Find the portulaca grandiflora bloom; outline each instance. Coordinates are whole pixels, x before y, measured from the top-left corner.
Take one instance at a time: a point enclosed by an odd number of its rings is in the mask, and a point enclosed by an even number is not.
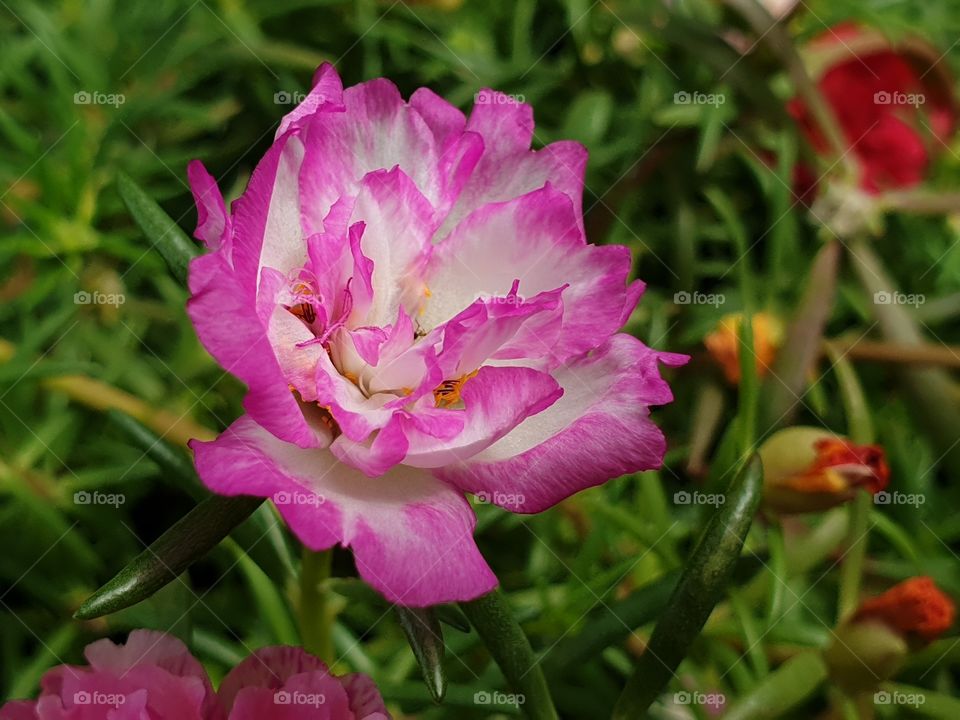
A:
[[[198,474],[213,492],[271,497],[293,532],[311,549],[325,549],[339,543],[352,549],[360,575],[392,601],[415,607],[474,598],[493,589],[497,581],[472,539],[475,517],[465,493],[478,495],[517,513],[538,513],[576,492],[626,473],[660,467],[665,450],[664,436],[649,418],[649,407],[673,400],[657,364],[682,365],[685,357],[653,350],[619,331],[644,292],[642,281],[628,282],[632,262],[628,248],[586,243],[581,203],[587,151],[575,142],[557,142],[532,151],[533,109],[499,92],[481,90],[469,117],[428,89],[420,88],[406,102],[390,81],[380,78],[345,89],[333,67],[325,64],[316,74],[312,91],[279,125],[276,138],[229,212],[213,179],[198,161],[188,167],[200,219],[196,233],[210,251],[191,262],[188,311],[202,342],[223,367],[248,385],[244,414],[213,442],[192,442]]]

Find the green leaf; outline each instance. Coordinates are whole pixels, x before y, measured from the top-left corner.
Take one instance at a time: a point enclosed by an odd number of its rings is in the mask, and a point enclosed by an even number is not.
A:
[[[120,195],[134,219],[150,241],[163,257],[175,278],[185,285],[187,281],[187,270],[190,260],[199,254],[196,246],[166,212],[151,198],[126,174],[119,172],[117,181]]]
[[[615,708],[613,720],[632,720],[643,717],[648,707],[666,687],[722,595],[735,566],[761,497],[762,481],[762,466],[758,456],[754,455],[735,477],[727,493],[725,502],[712,517],[685,567],[664,613],[656,625],[646,651],[639,660]]]
[[[250,558],[241,546],[228,537],[224,543],[225,548],[233,555],[236,565],[245,578],[252,594],[257,616],[263,619],[270,629],[272,637],[282,644],[289,645],[298,645],[299,637],[289,607],[282,593],[260,566]]]
[[[203,496],[200,486],[196,481],[196,474],[192,464],[186,455],[176,450],[153,431],[129,415],[116,409],[107,410],[107,417],[149,458],[155,462],[168,474],[181,479],[190,480],[190,483],[183,483],[194,498],[198,499]]]
[[[748,720],[775,717],[779,717],[812,694],[826,678],[827,670],[819,652],[809,652],[796,655],[762,680],[759,684],[743,697],[724,714],[724,720]]]
[[[443,700],[446,690],[446,678],[443,666],[444,644],[439,618],[432,608],[408,608],[397,606],[396,611],[403,631],[413,651],[421,670],[426,685],[434,701],[439,703]]]
[[[460,608],[455,605],[438,605],[433,608],[439,621],[463,633],[469,633],[471,628],[469,621]]]
[[[636,628],[654,620],[666,607],[672,590],[678,578],[678,573],[671,573],[637,590],[619,602],[613,603],[594,619],[588,621],[580,631],[561,640],[544,659],[547,669],[551,675],[575,672],[587,661],[607,648],[620,642]]]
[[[956,386],[948,373],[940,368],[922,367],[906,367],[898,369],[902,384],[910,395],[918,418],[943,454],[942,461],[953,474],[960,473],[960,411],[955,400]],[[884,336],[891,342],[914,345],[924,344],[924,336],[920,324],[907,307],[901,304],[878,301],[878,296],[892,294],[898,290],[871,245],[858,240],[849,247],[849,259],[870,301],[870,306]]]
[[[782,424],[789,423],[802,400],[809,378],[818,358],[824,330],[833,307],[840,256],[840,247],[838,242],[830,242],[819,251],[812,265],[804,294],[787,332],[784,344],[778,355],[766,405],[767,432]]]
[[[88,620],[121,610],[149,597],[175,578],[197,560],[205,555],[258,508],[264,499],[243,496],[233,497],[212,496],[203,501],[156,540],[113,578],[84,602],[74,615],[77,619]]]
[[[462,609],[482,639],[513,689],[525,697],[523,708],[528,717],[534,720],[557,720],[558,718],[543,672],[524,632],[514,617],[502,592],[498,589],[471,602],[460,603]]]

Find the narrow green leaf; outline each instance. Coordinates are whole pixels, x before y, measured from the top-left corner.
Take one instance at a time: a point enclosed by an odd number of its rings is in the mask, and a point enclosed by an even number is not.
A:
[[[842,354],[843,353],[831,344],[827,346],[827,352],[835,370],[847,421],[847,436],[858,444],[870,444],[875,442],[875,432],[872,413],[864,391],[856,372],[848,358]]]
[[[827,670],[819,652],[810,652],[796,655],[762,680],[759,684],[743,697],[724,714],[724,720],[749,720],[775,717],[779,717],[812,694],[826,678]]]
[[[107,410],[107,417],[149,458],[155,462],[168,474],[178,478],[193,480],[187,488],[196,499],[203,494],[196,480],[196,474],[192,464],[186,455],[176,450],[172,447],[153,431],[127,414],[115,409]]]
[[[198,253],[197,247],[163,209],[139,187],[130,177],[123,173],[119,173],[117,182],[120,195],[134,219],[152,244],[163,257],[175,278],[186,285],[188,264]]]
[[[443,666],[444,646],[442,631],[438,617],[432,608],[408,608],[397,606],[396,611],[403,631],[413,651],[421,670],[426,685],[434,701],[439,703],[443,700],[446,690],[446,678]]]
[[[762,481],[762,466],[758,456],[754,455],[735,477],[727,493],[725,502],[712,517],[684,569],[664,613],[656,625],[646,651],[640,658],[618,702],[613,715],[614,720],[633,720],[641,717],[669,682],[719,600],[734,569],[761,497]]]
[[[74,615],[77,619],[89,620],[126,608],[150,596],[175,578],[197,560],[204,556],[235,528],[250,516],[264,499],[243,496],[233,497],[212,496],[204,500],[163,534],[114,577],[84,602]]]
[[[543,672],[525,634],[515,618],[502,592],[497,589],[490,593],[470,602],[461,603],[461,607],[480,636],[514,690],[524,695],[524,711],[531,720],[557,720],[558,718]]]
[[[233,555],[237,566],[245,578],[252,594],[257,616],[263,619],[270,629],[272,637],[281,644],[290,645],[298,645],[299,637],[287,601],[279,589],[259,565],[251,559],[240,545],[232,539],[227,538],[223,546]]]
[[[564,638],[552,649],[545,659],[548,673],[552,675],[578,671],[581,665],[607,648],[620,642],[636,628],[654,620],[666,607],[672,590],[678,578],[679,573],[671,573],[637,590],[622,600],[611,604],[593,619],[589,620],[578,633]]]
[[[463,633],[469,633],[471,629],[471,624],[461,609],[455,605],[440,605],[433,608],[439,621]]]
[[[819,251],[812,265],[806,288],[788,330],[783,347],[778,354],[773,378],[769,383],[766,430],[771,430],[778,426],[789,422],[800,404],[808,380],[817,360],[825,326],[832,310],[839,266],[840,246],[838,242],[829,242]]]
[[[885,683],[881,688],[880,693],[886,693],[887,697],[883,699],[889,702],[898,702],[898,704],[908,704],[916,715],[941,720],[960,717],[960,700],[944,693],[933,691],[918,687],[893,683]]]
[[[910,394],[919,419],[943,454],[943,463],[955,474],[960,473],[960,411],[955,400],[956,386],[947,372],[939,368],[903,367],[899,371],[903,385]],[[870,245],[858,240],[850,246],[849,258],[871,303],[871,308],[884,336],[891,342],[920,345],[925,341],[919,323],[906,306],[888,301],[890,296],[898,290]]]

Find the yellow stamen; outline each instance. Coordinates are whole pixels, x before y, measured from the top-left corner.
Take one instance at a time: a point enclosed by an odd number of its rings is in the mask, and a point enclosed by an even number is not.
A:
[[[461,400],[461,393],[463,385],[470,379],[477,375],[479,369],[465,375],[458,379],[445,380],[433,391],[435,399],[436,406],[448,408],[457,405]]]
[[[423,286],[423,295],[426,300],[432,297],[432,293],[428,286],[425,283]],[[421,302],[418,308],[418,315],[423,316],[426,311],[426,301]]]

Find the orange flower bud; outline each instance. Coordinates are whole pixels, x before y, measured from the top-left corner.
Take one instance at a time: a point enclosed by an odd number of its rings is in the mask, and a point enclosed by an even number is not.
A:
[[[740,380],[739,350],[740,346],[739,331],[744,318],[742,313],[728,314],[722,318],[716,329],[705,337],[704,343],[713,360],[720,366],[727,380],[732,384],[738,384]],[[783,329],[781,323],[775,316],[763,312],[752,315],[753,351],[756,357],[757,373],[761,377],[767,373],[775,359],[777,350],[782,340]]]
[[[878,620],[913,642],[928,643],[936,639],[952,626],[955,616],[955,606],[952,600],[938,588],[930,577],[920,576],[903,581],[879,596],[864,601],[854,615],[853,621]]]
[[[854,614],[835,631],[833,641],[823,654],[833,681],[849,692],[858,693],[871,690],[881,682],[892,678],[898,673],[910,652],[934,640],[952,626],[955,615],[955,606],[951,599],[938,589],[929,577],[922,576],[906,580],[879,596],[863,601]]]
[[[792,427],[774,434],[761,447],[759,452],[764,466],[764,503],[766,507],[780,513],[818,512],[851,500],[860,487],[873,494],[885,489],[889,480],[889,470],[882,447],[874,445],[857,445],[849,440],[820,429],[807,427]]]

